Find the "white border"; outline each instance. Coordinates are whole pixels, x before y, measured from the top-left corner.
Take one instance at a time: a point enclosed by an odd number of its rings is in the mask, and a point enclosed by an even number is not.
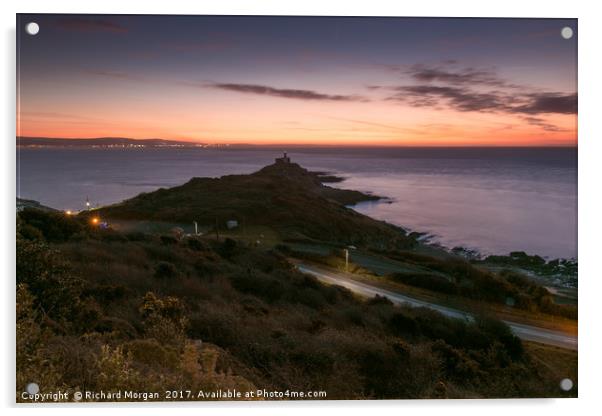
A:
[[[502,0],[496,2],[460,0],[450,1],[345,1],[307,0],[290,2],[273,0],[253,1],[199,1],[125,2],[121,0],[104,0],[97,2],[85,2],[73,0],[24,0],[15,5],[2,2],[3,51],[1,68],[3,88],[2,111],[4,136],[1,140],[2,152],[2,226],[2,282],[2,356],[0,390],[3,405],[11,408],[10,413],[18,411],[14,406],[14,285],[15,157],[14,143],[15,131],[15,13],[83,13],[214,14],[323,15],[503,17],[560,17],[579,18],[579,254],[580,272],[579,399],[557,400],[394,401],[369,402],[223,403],[180,405],[176,407],[159,404],[143,406],[145,414],[163,414],[170,412],[208,413],[257,415],[278,414],[302,415],[331,413],[336,410],[351,415],[363,415],[370,411],[377,411],[379,415],[407,413],[458,415],[506,415],[510,413],[540,412],[552,415],[587,414],[599,411],[600,361],[602,346],[600,342],[599,299],[602,294],[601,279],[602,262],[599,255],[598,240],[602,234],[600,225],[602,177],[600,170],[602,156],[601,111],[600,64],[601,16],[595,2]],[[110,409],[117,414],[131,413],[136,404],[119,407],[102,405],[86,406],[86,413],[104,414]],[[82,413],[82,407],[46,406],[41,410],[46,414]]]

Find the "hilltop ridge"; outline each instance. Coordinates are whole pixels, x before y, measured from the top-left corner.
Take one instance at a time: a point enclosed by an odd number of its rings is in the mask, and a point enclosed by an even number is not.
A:
[[[229,175],[218,178],[194,178],[180,186],[142,194],[117,204],[101,208],[95,212],[108,219],[164,221],[187,223],[195,221],[200,225],[213,227],[215,223],[222,224],[229,220],[235,220],[246,225],[257,225],[269,227],[275,231],[284,239],[307,239],[341,244],[370,245],[377,247],[408,247],[414,244],[413,238],[408,237],[403,229],[358,213],[347,207],[362,201],[377,200],[381,197],[350,190],[338,189],[324,185],[324,181],[331,182],[340,179],[320,172],[311,172],[297,164],[278,160],[250,175]]]

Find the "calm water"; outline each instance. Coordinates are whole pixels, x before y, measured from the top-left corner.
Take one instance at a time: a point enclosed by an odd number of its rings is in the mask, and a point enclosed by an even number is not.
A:
[[[438,242],[449,247],[460,246],[476,249],[483,253],[506,253],[513,250],[521,250],[550,257],[577,257],[577,149],[548,148],[544,149],[520,149],[334,148],[296,148],[288,151],[293,160],[310,169],[332,171],[347,178],[337,186],[370,192],[391,198],[393,203],[362,203],[354,208],[360,212],[414,230],[432,234]],[[65,149],[20,149],[18,154],[17,193],[22,198],[34,199],[54,208],[80,210],[87,196],[93,204],[102,205],[117,202],[142,192],[182,184],[194,176],[218,176],[235,173],[249,173],[271,163],[281,150],[264,148],[250,149]]]

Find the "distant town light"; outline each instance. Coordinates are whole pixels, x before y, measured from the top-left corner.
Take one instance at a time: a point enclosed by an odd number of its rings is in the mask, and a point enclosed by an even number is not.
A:
[[[72,211],[70,210],[66,210],[65,213],[67,215],[72,215]]]
[[[91,221],[93,222],[91,223],[95,225],[99,223],[99,218],[97,217],[93,217]]]

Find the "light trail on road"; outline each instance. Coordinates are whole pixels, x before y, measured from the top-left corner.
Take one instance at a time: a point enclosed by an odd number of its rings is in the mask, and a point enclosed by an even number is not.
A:
[[[469,313],[443,306],[420,300],[395,292],[377,287],[364,283],[351,280],[342,274],[322,269],[316,266],[311,266],[304,264],[299,264],[298,268],[301,272],[312,275],[324,283],[342,286],[353,292],[366,297],[374,297],[375,295],[384,296],[396,304],[403,304],[415,307],[423,307],[435,310],[449,317],[471,321],[475,318]],[[573,350],[577,350],[578,344],[577,337],[558,331],[541,328],[509,321],[503,320],[517,336],[524,340],[537,342]]]

